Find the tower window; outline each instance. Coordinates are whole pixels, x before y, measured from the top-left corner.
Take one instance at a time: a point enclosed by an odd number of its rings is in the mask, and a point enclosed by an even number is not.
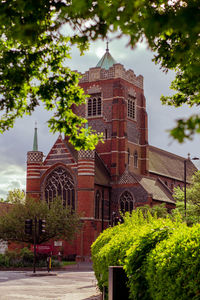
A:
[[[92,114],[92,99],[89,99],[88,102],[88,116],[91,116]]]
[[[102,112],[102,100],[100,96],[101,95],[95,95],[95,96],[88,99],[87,108],[87,113],[88,117],[96,116],[100,116]]]
[[[130,192],[127,191],[123,192],[123,193],[120,198],[120,209],[123,213],[129,211],[127,212],[132,212],[133,208],[134,208],[134,204],[132,194],[131,196]]]
[[[96,98],[94,98],[93,101],[93,107],[92,112],[93,116],[96,116],[97,114],[97,107]]]
[[[136,150],[134,153],[134,167],[137,168],[138,168],[138,154]]]
[[[136,101],[135,97],[133,97],[129,96],[128,101],[128,108],[127,113],[128,117],[134,120],[136,119]]]

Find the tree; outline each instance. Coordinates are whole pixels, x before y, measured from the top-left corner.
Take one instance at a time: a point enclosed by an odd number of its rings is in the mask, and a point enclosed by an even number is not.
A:
[[[8,192],[7,196],[6,199],[5,203],[6,202],[14,204],[22,202],[26,201],[25,200],[25,195],[24,191],[17,188],[14,189],[9,191]]]
[[[50,206],[44,201],[37,201],[34,199],[25,199],[27,200],[23,203],[18,202],[13,205],[9,212],[1,216],[0,217],[0,239],[11,241],[25,242],[34,244],[34,229],[31,235],[25,234],[25,219],[32,219],[34,224],[34,218],[37,217],[37,220],[41,219],[45,219],[46,221],[45,233],[38,235],[38,227],[37,230],[37,244],[40,244],[55,238],[59,239],[72,240],[77,232],[81,228],[81,224],[79,216],[68,208],[64,208],[62,203],[60,199],[54,199]]]
[[[191,224],[198,222],[200,222],[200,171],[197,171],[192,177],[192,181],[191,185],[187,188],[186,192],[187,198],[187,214],[186,221]],[[174,191],[174,195],[173,196],[176,201],[176,208],[174,212],[176,214],[178,211],[182,216],[184,220],[185,217],[184,194],[184,189],[183,191],[180,187],[176,187]]]
[[[90,135],[82,128],[84,121],[73,114],[71,107],[72,103],[79,104],[86,100],[82,90],[78,86],[78,75],[63,67],[62,63],[65,57],[69,57],[69,43],[78,43],[81,51],[87,47],[87,42],[99,38],[106,38],[109,33],[117,32],[117,36],[126,35],[130,38],[130,44],[133,48],[139,40],[145,38],[150,48],[156,52],[154,62],[160,64],[164,71],[172,69],[178,73],[171,86],[176,92],[172,97],[162,97],[163,102],[170,105],[179,106],[185,103],[191,106],[198,106],[200,102],[200,54],[199,50],[200,40],[199,34],[200,22],[200,6],[198,0],[167,0],[153,1],[145,0],[135,1],[113,0],[78,0],[68,1],[40,0],[36,2],[32,0],[7,0],[1,2],[0,7],[1,14],[0,25],[0,58],[1,90],[2,98],[0,107],[6,111],[0,122],[2,132],[14,124],[14,120],[25,113],[30,114],[40,102],[44,102],[45,109],[50,110],[56,109],[55,115],[49,121],[50,128],[53,132],[60,131],[70,136],[71,142],[78,147],[92,148],[99,139],[96,135]],[[186,120],[179,120],[176,128],[172,129],[171,134],[181,142],[186,138],[190,138],[195,132],[200,132],[200,115],[195,115]],[[62,34],[62,26],[67,24],[70,32],[67,37]]]

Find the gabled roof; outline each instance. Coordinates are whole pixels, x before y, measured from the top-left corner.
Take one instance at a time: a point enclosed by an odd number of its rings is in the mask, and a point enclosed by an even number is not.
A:
[[[124,172],[120,177],[118,181],[118,184],[131,184],[138,183],[138,179],[137,181],[136,176],[134,176],[134,174],[130,172],[128,166],[127,166]]]
[[[137,183],[151,196],[153,200],[162,202],[175,204],[175,201],[172,196],[172,192],[169,189],[160,179],[156,179],[156,178],[139,175],[137,175],[131,172],[130,172],[127,167],[124,173],[123,173],[119,179],[118,184],[123,184],[121,185],[128,184],[133,184]]]
[[[152,173],[163,176],[169,177],[177,180],[184,181],[184,162],[185,158],[166,151],[152,146],[149,146],[149,172]],[[189,182],[191,178],[191,177],[197,169],[191,160],[187,159],[187,182]]]
[[[58,162],[60,162],[64,164],[73,164],[75,163],[75,159],[69,148],[67,143],[63,140],[61,135],[59,135],[55,143],[48,154],[44,162],[44,165],[52,165]]]
[[[108,45],[106,51],[106,52],[97,64],[96,67],[99,67],[107,70],[115,64],[117,63],[114,59],[109,52]]]
[[[166,202],[167,203],[171,203],[175,204],[175,200],[173,199],[172,194],[168,188],[164,185],[161,180],[150,177],[141,177],[141,179],[137,181],[139,181],[139,182],[148,193],[152,195],[152,199],[156,201]]]

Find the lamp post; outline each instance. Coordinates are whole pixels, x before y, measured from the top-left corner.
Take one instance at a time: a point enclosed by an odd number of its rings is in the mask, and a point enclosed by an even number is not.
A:
[[[186,183],[187,179],[187,161],[190,160],[200,160],[200,158],[196,157],[190,158],[190,154],[188,154],[188,159],[185,159],[184,162],[184,203],[185,213],[185,217],[186,217],[187,201],[186,189],[187,181]]]

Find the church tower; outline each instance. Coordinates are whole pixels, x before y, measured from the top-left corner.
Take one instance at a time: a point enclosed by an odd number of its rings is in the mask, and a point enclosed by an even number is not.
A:
[[[104,136],[104,143],[99,143],[96,149],[98,153],[110,171],[113,183],[116,183],[127,167],[132,172],[136,174],[148,175],[148,129],[146,108],[146,104],[143,87],[143,79],[142,75],[136,76],[132,70],[125,70],[124,66],[116,62],[110,53],[107,45],[106,52],[94,68],[90,68],[86,73],[82,74],[80,85],[89,96],[86,107],[83,105],[74,109],[76,113],[88,119],[89,125],[98,132],[103,132]]]

